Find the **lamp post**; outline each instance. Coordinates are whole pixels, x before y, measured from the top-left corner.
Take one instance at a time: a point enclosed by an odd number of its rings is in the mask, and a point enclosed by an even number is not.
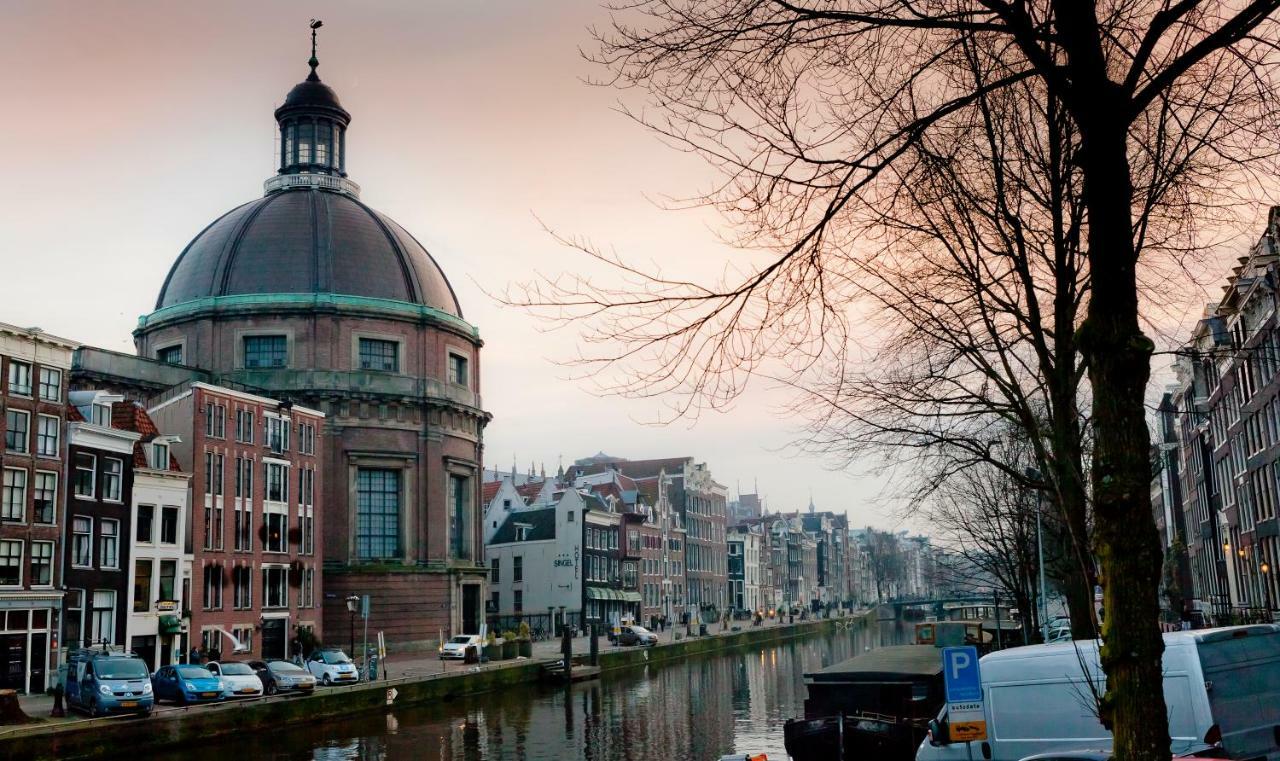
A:
[[[1270,565],[1265,561],[1261,563],[1260,568],[1262,575],[1262,579],[1265,595],[1265,600],[1268,616],[1270,618],[1272,607],[1269,577]]]
[[[354,623],[355,615],[359,609],[360,597],[357,595],[351,595],[346,598],[345,602],[350,615],[350,653],[354,655],[355,630]]]
[[[1047,609],[1047,599],[1046,595],[1041,520],[1043,489],[1037,487],[1036,494],[1036,532],[1039,570],[1040,604],[1040,619],[1042,634],[1042,642],[1047,641],[1048,632]],[[1026,468],[1026,474],[1029,479],[1039,482],[1042,476],[1038,469],[1032,468]]]

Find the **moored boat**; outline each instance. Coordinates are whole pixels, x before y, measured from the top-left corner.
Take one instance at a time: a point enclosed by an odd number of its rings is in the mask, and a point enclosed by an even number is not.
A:
[[[790,719],[783,728],[786,751],[794,761],[850,761],[871,758],[909,759],[928,731],[928,722],[937,715],[944,701],[941,652],[933,647],[906,645],[879,648],[804,676],[808,693],[804,719]]]

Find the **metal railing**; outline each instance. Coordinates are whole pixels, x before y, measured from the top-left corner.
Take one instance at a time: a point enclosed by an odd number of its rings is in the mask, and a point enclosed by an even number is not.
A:
[[[559,632],[552,629],[552,616],[548,614],[521,613],[510,615],[487,615],[486,622],[490,631],[496,636],[501,636],[504,631],[518,632],[521,622],[528,623],[530,630],[530,640],[535,641],[544,641],[558,636]],[[582,630],[581,611],[565,611],[563,615],[557,612],[554,617],[558,628],[562,624],[575,631]]]
[[[312,174],[291,174],[274,176],[264,181],[264,193],[268,194],[277,191],[301,187],[312,187],[326,189],[344,193],[358,198],[360,194],[360,185],[344,177],[334,175]]]

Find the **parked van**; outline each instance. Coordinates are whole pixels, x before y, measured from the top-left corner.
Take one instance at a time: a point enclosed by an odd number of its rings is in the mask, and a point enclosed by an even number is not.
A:
[[[1271,624],[1166,633],[1163,659],[1164,689],[1173,753],[1185,752],[1219,736],[1229,758],[1280,760],[1280,625]],[[1074,749],[1110,750],[1112,738],[1097,718],[1093,692],[1105,690],[1105,679],[1098,658],[1097,640],[1012,648],[982,657],[980,664],[988,740],[973,744],[972,758],[987,761],[1017,761],[1033,754]],[[966,743],[942,743],[947,734],[945,708],[932,733],[918,748],[916,761],[969,761]]]
[[[131,653],[78,650],[69,654],[64,691],[68,706],[86,712],[95,717],[117,713],[129,713],[149,716],[155,706],[150,677],[145,662]]]

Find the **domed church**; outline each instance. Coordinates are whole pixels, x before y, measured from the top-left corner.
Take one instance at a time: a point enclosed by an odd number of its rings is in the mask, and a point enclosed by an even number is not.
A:
[[[222,383],[236,383],[325,412],[321,519],[324,557],[324,631],[341,634],[349,628],[348,596],[371,595],[370,633],[380,630],[396,645],[426,644],[442,632],[477,632],[483,619],[485,572],[480,538],[482,434],[489,417],[480,403],[479,331],[467,321],[447,277],[426,249],[401,225],[362,202],[359,186],[348,177],[347,133],[352,119],[333,89],[319,79],[314,36],[309,76],[291,90],[274,113],[279,129],[278,167],[260,197],[218,216],[187,245],[169,270],[152,313],[141,318],[133,337],[140,356],[208,370]]]

